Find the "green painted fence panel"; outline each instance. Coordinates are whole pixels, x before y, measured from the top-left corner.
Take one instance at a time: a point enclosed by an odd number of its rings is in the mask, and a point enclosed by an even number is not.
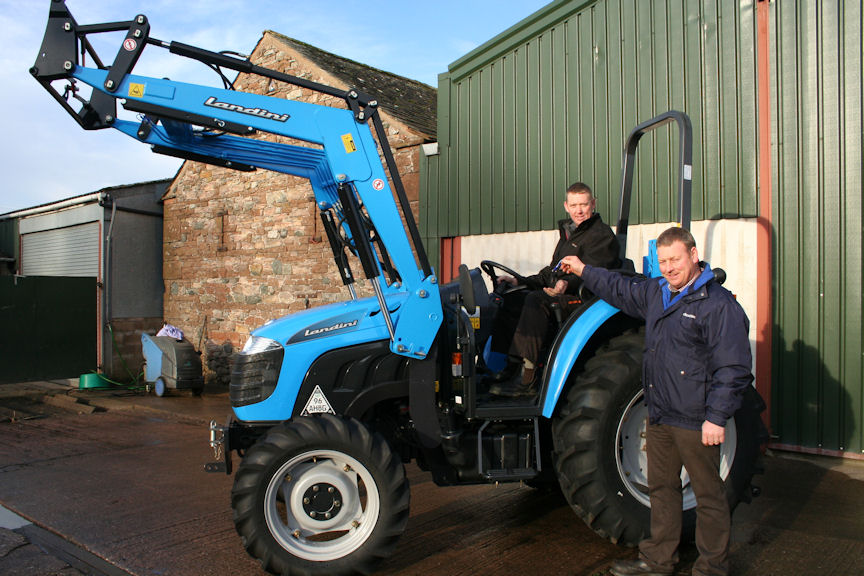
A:
[[[0,382],[17,382],[63,378],[76,378],[97,368],[97,289],[95,277],[88,278],[0,276],[0,339]]]

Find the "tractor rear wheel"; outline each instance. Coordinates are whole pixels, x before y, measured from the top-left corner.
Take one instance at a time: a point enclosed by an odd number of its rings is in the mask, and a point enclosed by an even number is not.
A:
[[[648,414],[641,387],[641,369],[644,332],[644,328],[611,338],[585,365],[585,369],[578,375],[561,408],[553,420],[553,439],[556,457],[556,469],[563,493],[573,509],[599,535],[617,543],[634,546],[650,532],[650,500],[648,494],[645,436]],[[742,408],[726,425],[726,441],[721,447],[721,475],[724,479],[731,510],[741,501],[750,501],[751,482],[759,452],[761,420],[759,415],[764,406],[755,390],[751,388],[745,395]],[[682,469],[685,538],[692,538],[696,503],[686,470]]]

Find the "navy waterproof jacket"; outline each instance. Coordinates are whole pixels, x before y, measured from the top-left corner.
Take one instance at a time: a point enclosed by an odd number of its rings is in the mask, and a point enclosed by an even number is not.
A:
[[[585,266],[582,277],[587,288],[630,316],[645,320],[646,330],[643,365],[643,387],[651,424],[666,424],[699,431],[705,419],[722,427],[740,406],[743,392],[754,380],[751,372],[752,360],[748,334],[749,322],[745,313],[732,294],[716,282],[709,266],[705,265],[704,271],[689,288],[672,299],[666,279],[657,278],[636,282],[634,278],[600,268]]]

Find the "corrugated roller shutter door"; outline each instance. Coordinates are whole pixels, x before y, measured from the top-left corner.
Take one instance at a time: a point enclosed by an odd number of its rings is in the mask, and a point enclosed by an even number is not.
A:
[[[21,238],[22,264],[22,274],[28,276],[99,277],[99,222],[92,222],[86,224],[25,234]]]

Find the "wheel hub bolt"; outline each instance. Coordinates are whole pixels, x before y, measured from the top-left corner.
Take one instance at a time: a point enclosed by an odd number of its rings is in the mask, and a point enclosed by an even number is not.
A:
[[[302,503],[303,509],[309,518],[323,521],[328,520],[336,516],[341,509],[342,503],[342,499],[341,494],[338,488],[326,482],[322,482],[308,487],[302,497]]]

